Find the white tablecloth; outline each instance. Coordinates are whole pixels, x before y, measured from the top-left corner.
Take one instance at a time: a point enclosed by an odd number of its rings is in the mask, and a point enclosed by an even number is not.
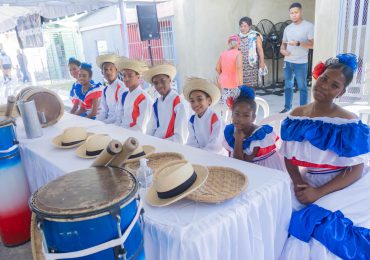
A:
[[[89,126],[89,131],[109,134],[115,139],[124,140],[130,136],[137,137],[141,144],[149,144],[155,146],[158,151],[170,151],[183,153],[190,162],[206,165],[228,166],[239,170],[248,175],[249,183],[247,188],[240,196],[221,204],[211,204],[197,203],[185,199],[167,207],[157,208],[144,204],[145,212],[145,250],[147,259],[200,259],[204,260],[209,259],[278,259],[287,236],[287,230],[291,214],[290,180],[288,176],[281,172],[233,159],[152,137],[111,125]],[[23,160],[30,183],[32,191],[69,172],[86,168],[91,164],[91,160],[81,159],[74,155],[74,150],[61,150],[51,146],[51,137],[39,141],[29,142],[22,145]],[[76,121],[77,126],[80,121]]]
[[[51,139],[58,135],[62,133],[65,128],[70,127],[78,126],[82,127],[86,127],[88,131],[92,127],[105,125],[101,121],[93,120],[78,116],[72,115],[66,112],[63,116],[60,121],[53,125],[42,129],[43,135],[37,138],[29,139],[27,137],[21,117],[17,118],[16,125],[17,123],[16,133],[17,131],[17,138],[19,142],[20,146],[20,151],[22,159],[23,166],[25,167],[30,189],[32,193],[39,188],[57,177],[58,176],[48,175],[53,172],[55,172],[50,169],[56,166],[53,165],[43,166],[47,168],[42,168],[42,163],[37,158],[33,158],[31,154],[27,153],[28,154],[23,153],[28,150],[24,147],[32,143],[36,143],[36,149],[43,146],[51,146]],[[48,155],[46,155],[49,159],[55,157]],[[40,175],[44,175],[44,177],[40,179]],[[33,174],[37,172],[36,176]]]
[[[83,117],[73,115],[67,112],[66,111],[60,121],[53,125],[42,129],[43,135],[40,137],[32,139],[28,139],[24,127],[23,122],[21,117],[18,117],[16,122],[17,126],[17,137],[21,145],[31,142],[39,142],[44,139],[50,138],[62,133],[65,128],[77,126],[89,128],[94,126],[105,125],[101,121],[88,119]]]

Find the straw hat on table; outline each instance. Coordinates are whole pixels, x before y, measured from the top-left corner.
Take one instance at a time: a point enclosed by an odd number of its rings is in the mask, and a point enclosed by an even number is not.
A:
[[[66,128],[63,132],[63,133],[57,136],[52,140],[52,144],[57,147],[60,148],[64,149],[73,148],[81,145],[89,136],[94,135],[91,133],[87,133],[86,128],[80,127],[69,127],[71,128]]]
[[[207,93],[210,97],[212,101],[211,106],[215,105],[220,99],[221,97],[221,93],[220,88],[206,79],[201,78],[197,77],[192,77],[187,79],[183,87],[183,93],[186,100],[190,102],[190,95],[192,92],[196,90],[201,91]]]
[[[97,157],[108,145],[109,143],[112,139],[109,135],[101,134],[95,134],[87,138],[85,143],[78,148],[75,153],[79,157],[88,159]]]
[[[160,207],[169,205],[184,198],[197,189],[205,182],[208,176],[208,171],[206,167],[198,165],[193,165],[184,160],[170,162],[157,171],[154,177],[153,185],[149,189],[147,193],[146,200],[150,205]]]
[[[125,164],[136,162],[140,160],[141,158],[145,158],[154,153],[155,149],[155,147],[149,145],[145,145],[141,146],[139,145],[133,152],[126,161]]]

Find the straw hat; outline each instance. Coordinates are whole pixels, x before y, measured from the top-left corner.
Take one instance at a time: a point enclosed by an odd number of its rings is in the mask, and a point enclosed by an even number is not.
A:
[[[121,70],[127,69],[132,70],[140,74],[140,75],[147,70],[148,70],[148,67],[146,63],[142,61],[137,60],[133,60],[121,57],[120,57],[115,64],[116,64],[118,71],[123,71]]]
[[[206,182],[198,189],[187,196],[187,198],[196,201],[210,203],[219,203],[237,196],[247,187],[248,181],[248,177],[239,171],[232,168],[224,167],[207,167],[209,171],[209,174]]]
[[[176,74],[176,67],[170,64],[159,64],[161,65],[156,65],[152,67],[148,70],[143,73],[143,77],[146,82],[151,83],[152,83],[152,78],[157,75],[165,75],[169,76],[172,81],[175,78]]]
[[[82,158],[87,158],[87,159],[96,157],[107,147],[109,143],[112,139],[109,135],[101,134],[95,134],[87,138],[86,142],[82,145],[75,151],[76,155]]]
[[[150,155],[155,151],[155,147],[147,145],[141,146],[139,145],[133,152],[130,156],[126,161],[125,164],[128,163],[130,163],[138,161],[142,158],[145,158]]]
[[[208,171],[206,167],[198,165],[193,165],[183,159],[182,161],[173,161],[165,165],[157,171],[154,177],[154,181],[153,186],[149,188],[146,198],[147,202],[153,206],[157,206],[159,207],[169,205],[185,197],[200,187],[206,180],[208,176]]]
[[[96,63],[99,68],[102,69],[102,65],[107,62],[115,64],[117,66],[116,64],[117,60],[121,57],[116,54],[104,54],[97,57],[96,58]]]
[[[53,145],[59,148],[65,149],[72,148],[79,146],[90,136],[94,134],[90,133],[87,133],[86,128],[80,127],[69,127],[71,128],[66,128],[63,132],[63,133],[55,137],[52,141]]]
[[[192,77],[187,79],[184,86],[183,87],[183,93],[186,100],[190,102],[190,95],[193,91],[197,90],[202,91],[208,94],[211,98],[212,102],[211,106],[215,105],[220,99],[221,95],[221,91],[220,90],[216,85],[205,79],[196,77]]]
[[[153,153],[146,157],[147,160],[148,158],[147,166],[152,169],[154,173],[165,164],[168,162],[178,160],[184,160],[184,156],[182,154],[171,152],[163,152],[159,153]],[[140,165],[139,161],[135,161],[134,162],[126,163],[124,167],[131,172],[134,173],[137,171],[140,166]]]

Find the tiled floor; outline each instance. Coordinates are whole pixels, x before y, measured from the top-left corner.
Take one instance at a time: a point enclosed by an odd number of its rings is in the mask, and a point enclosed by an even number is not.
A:
[[[27,243],[17,247],[11,247],[9,248],[4,246],[0,240],[0,259],[3,260],[32,260],[31,245],[30,241],[29,243],[28,241]]]

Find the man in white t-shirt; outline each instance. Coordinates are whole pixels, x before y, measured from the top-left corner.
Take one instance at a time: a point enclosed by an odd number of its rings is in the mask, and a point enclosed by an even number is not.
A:
[[[313,48],[314,40],[314,28],[313,24],[302,19],[302,5],[299,3],[293,3],[289,8],[290,16],[292,23],[285,28],[282,43],[280,50],[281,53],[284,57],[284,69],[285,87],[284,91],[285,97],[285,102],[284,109],[279,113],[285,113],[292,109],[294,78],[296,79],[300,95],[300,106],[304,105],[308,103],[307,75],[308,67],[308,50]]]

